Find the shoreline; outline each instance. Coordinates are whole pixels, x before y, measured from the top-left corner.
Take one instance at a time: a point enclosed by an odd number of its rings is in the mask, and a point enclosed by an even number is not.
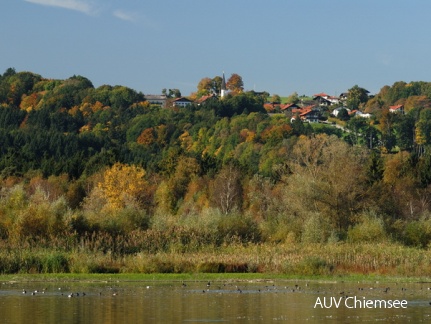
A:
[[[372,275],[363,275],[359,274],[351,275],[317,276],[290,275],[255,273],[205,273],[183,274],[165,274],[161,273],[149,274],[134,273],[114,274],[90,274],[62,273],[54,274],[16,274],[0,275],[0,283],[23,282],[126,282],[198,282],[209,281],[250,282],[270,282],[274,281],[289,282],[293,281],[298,282],[334,283],[347,283],[351,282],[372,283],[431,283],[431,277],[406,277],[394,276]]]

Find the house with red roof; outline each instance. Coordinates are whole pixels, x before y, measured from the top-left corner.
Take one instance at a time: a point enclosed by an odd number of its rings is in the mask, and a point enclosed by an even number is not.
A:
[[[393,105],[395,106],[390,106],[389,108],[389,112],[394,113],[399,113],[404,114],[404,106],[402,105]]]
[[[291,104],[280,104],[280,110],[283,111],[293,111],[291,110],[296,109],[300,108],[297,104],[293,103],[289,103]]]
[[[321,110],[317,107],[313,105],[312,105],[297,109],[292,109],[292,113],[293,115],[291,119],[291,121],[296,120],[297,116],[298,117],[304,122],[317,122],[320,120],[321,116]]]
[[[199,105],[201,105],[210,102],[212,100],[218,100],[218,99],[217,95],[213,94],[208,95],[204,96],[203,96],[196,100],[195,102]]]
[[[330,106],[334,104],[338,104],[340,101],[338,97],[328,95],[325,93],[321,93],[313,95],[313,100],[319,103],[319,105],[324,106]]]
[[[325,99],[326,99],[330,96],[325,93],[320,93],[318,94],[314,94],[313,97],[321,97]]]

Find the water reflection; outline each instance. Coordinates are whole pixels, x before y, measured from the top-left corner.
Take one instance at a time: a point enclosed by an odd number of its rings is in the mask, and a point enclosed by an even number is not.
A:
[[[278,282],[211,282],[209,286],[207,282],[103,282],[81,283],[14,283],[6,282],[1,285],[0,296],[0,311],[3,323],[176,323],[259,322],[264,323],[281,321],[295,323],[319,321],[323,323],[386,322],[407,322],[416,323],[431,321],[431,285],[421,284],[402,285],[398,284],[370,284],[299,282],[280,281]],[[407,308],[390,309],[380,308],[348,308],[345,301],[350,297],[348,305],[352,306],[353,296],[360,300],[407,300]],[[328,309],[330,299],[339,305],[332,303]],[[323,305],[324,297],[327,303]]]

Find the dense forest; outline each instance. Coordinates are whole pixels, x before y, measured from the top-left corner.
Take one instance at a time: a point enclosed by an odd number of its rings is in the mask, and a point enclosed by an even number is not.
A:
[[[343,126],[343,131],[330,124],[304,124],[298,119],[292,122],[285,114],[269,114],[262,108],[266,99],[253,92],[243,92],[183,108],[155,106],[146,101],[145,95],[127,87],[105,85],[95,88],[90,80],[79,75],[65,80],[48,79],[30,72],[17,72],[11,68],[0,77],[0,240],[9,249],[36,243],[68,252],[84,245],[103,254],[134,255],[141,252],[194,251],[234,244],[289,244],[387,242],[427,249],[431,240],[431,82],[398,82],[391,86],[384,86],[378,94],[356,102],[356,108],[374,114],[371,119],[356,117],[338,121],[327,113],[329,119]],[[404,104],[405,114],[389,113],[389,106]],[[0,272],[21,272],[22,263],[15,266]],[[65,266],[61,271],[72,271]]]

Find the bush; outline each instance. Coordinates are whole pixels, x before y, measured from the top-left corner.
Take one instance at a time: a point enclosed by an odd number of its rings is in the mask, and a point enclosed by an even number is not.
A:
[[[369,212],[362,215],[360,222],[353,227],[348,229],[347,237],[347,241],[354,243],[367,242],[383,242],[388,240],[387,235],[384,224],[383,220],[379,217],[373,212]]]
[[[409,222],[404,228],[401,238],[404,244],[417,247],[425,248],[430,245],[431,237],[431,220],[429,217],[425,217],[418,220]]]
[[[261,241],[261,233],[257,224],[250,216],[242,215],[234,213],[236,214],[228,214],[221,218],[218,224],[219,239],[226,241],[228,241],[234,237],[239,239],[242,243],[251,242],[255,243]]]
[[[303,243],[323,243],[327,240],[329,236],[331,231],[330,224],[323,219],[321,215],[317,213],[312,215],[305,221],[301,238]]]

